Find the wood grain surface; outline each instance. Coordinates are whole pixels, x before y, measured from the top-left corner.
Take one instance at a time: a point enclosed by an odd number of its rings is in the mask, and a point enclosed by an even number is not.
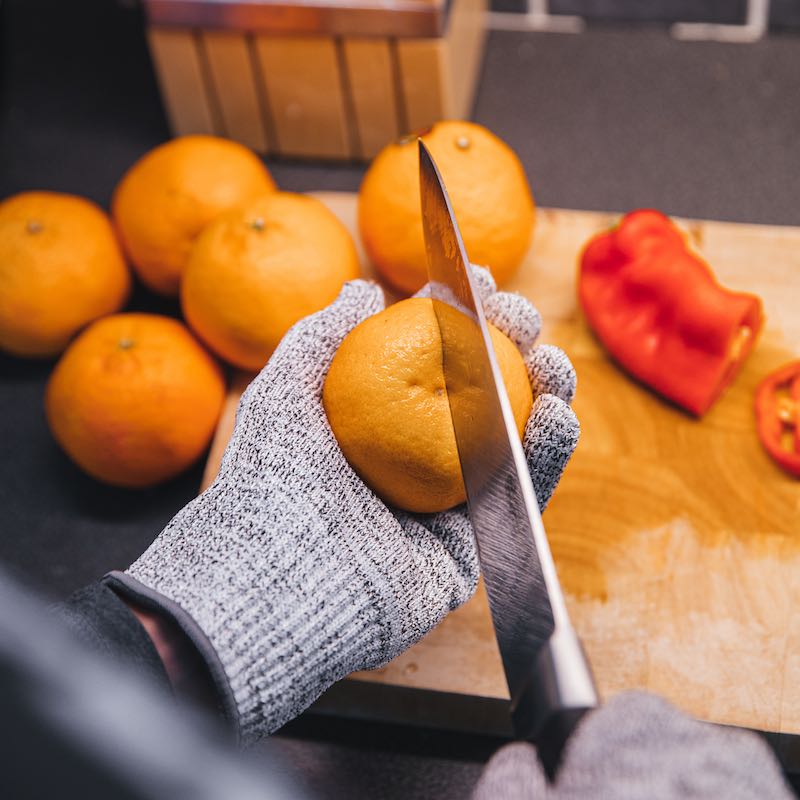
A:
[[[148,0],[148,39],[163,99],[174,134],[204,133],[230,137],[259,152],[294,157],[347,160],[372,158],[382,147],[410,131],[423,129],[444,118],[470,118],[484,47],[487,0],[419,0],[347,2],[312,2],[206,3],[199,17],[196,3]]]
[[[225,136],[240,142],[258,152],[267,152],[270,148],[269,137],[256,74],[253,68],[254,54],[251,40],[237,33],[223,30],[209,30],[198,34],[198,41],[202,42],[202,50],[208,66],[208,91],[216,100],[219,107],[221,130]]]
[[[619,214],[539,209],[533,244],[517,276],[505,288],[523,293],[539,307],[544,321],[542,341],[558,344],[570,355],[579,376],[574,407],[583,427],[580,444],[543,518],[574,622],[585,643],[603,697],[639,687],[661,693],[688,712],[702,719],[788,733],[800,733],[800,482],[780,471],[763,452],[756,437],[753,415],[753,390],[763,375],[800,354],[800,229],[679,220],[725,285],[758,293],[764,302],[768,323],[737,381],[702,420],[695,420],[638,385],[612,363],[587,327],[575,302],[576,257],[587,238],[614,223]],[[507,693],[483,588],[470,602],[450,616],[423,641],[382,669],[356,675],[362,681],[474,696],[504,698]],[[237,376],[207,464],[204,486],[213,479],[232,427],[236,401],[249,377]],[[356,196],[327,193],[318,195],[355,232]],[[361,252],[365,276],[373,275]]]
[[[198,39],[194,31],[188,28],[174,28],[170,29],[150,28],[147,33],[149,45],[163,100],[173,134],[177,136],[192,134],[212,134],[216,132],[216,118],[207,90],[203,65],[197,43]]]

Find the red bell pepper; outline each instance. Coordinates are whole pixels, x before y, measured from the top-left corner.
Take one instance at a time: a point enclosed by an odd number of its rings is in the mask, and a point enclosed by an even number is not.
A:
[[[708,265],[689,248],[682,232],[663,214],[654,210],[639,210],[626,214],[617,227],[591,238],[581,254],[578,287],[580,303],[591,327],[614,358],[637,379],[680,406],[699,416],[706,412],[734,377],[752,348],[763,321],[762,302],[754,295],[732,291],[720,286]]]
[[[756,392],[755,405],[757,431],[762,444],[768,453],[777,463],[791,474],[800,477],[800,360],[786,365],[768,376],[761,382]]]

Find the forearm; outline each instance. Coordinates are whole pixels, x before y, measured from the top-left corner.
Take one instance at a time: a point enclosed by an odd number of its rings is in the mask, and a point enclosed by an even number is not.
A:
[[[210,676],[208,667],[194,645],[174,621],[160,613],[143,608],[130,599],[121,598],[131,612],[143,627],[157,652],[174,693],[179,697],[186,698],[198,706],[221,714],[221,702]]]
[[[55,607],[55,611],[82,640],[93,649],[128,665],[164,686],[169,687],[176,696],[187,699],[200,707],[219,712],[220,700],[210,677],[207,665],[195,646],[174,621],[162,613],[144,607],[116,591],[104,580],[81,589],[64,602]]]

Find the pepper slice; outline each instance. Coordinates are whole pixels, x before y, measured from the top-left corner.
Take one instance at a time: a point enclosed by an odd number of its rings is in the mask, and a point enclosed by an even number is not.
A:
[[[591,238],[580,256],[578,291],[580,303],[592,329],[614,358],[636,378],[676,404],[697,415],[704,414],[735,377],[752,348],[763,321],[762,303],[755,295],[732,291],[720,286],[708,264],[690,250],[682,233],[661,211],[642,209],[626,214],[617,227]]]
[[[760,441],[768,453],[778,464],[792,475],[800,477],[800,360],[788,364],[766,377],[758,386],[755,398],[755,407],[757,430]]]

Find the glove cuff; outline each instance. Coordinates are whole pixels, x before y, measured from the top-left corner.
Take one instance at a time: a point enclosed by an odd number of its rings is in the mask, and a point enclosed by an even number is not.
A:
[[[167,569],[162,561],[146,562],[147,554],[122,575],[113,576],[116,586],[168,613],[196,645],[211,669],[228,716],[237,726],[242,744],[248,744],[272,732],[307,708],[331,684],[364,665],[384,662],[389,648],[386,621],[382,619],[368,585],[357,564],[338,558],[310,559],[307,553],[298,553],[289,538],[281,552],[272,551],[273,563],[264,563],[263,571],[239,569],[253,582],[246,584],[228,569],[230,562],[206,561],[202,570],[184,574],[183,565],[172,561]]]
[[[169,619],[184,633],[194,646],[206,665],[217,696],[222,714],[238,734],[239,728],[239,715],[232,689],[223,665],[211,643],[195,620],[180,606],[167,597],[155,591],[125,572],[113,571],[104,576],[103,583],[124,599],[129,599],[141,608],[161,614]]]

